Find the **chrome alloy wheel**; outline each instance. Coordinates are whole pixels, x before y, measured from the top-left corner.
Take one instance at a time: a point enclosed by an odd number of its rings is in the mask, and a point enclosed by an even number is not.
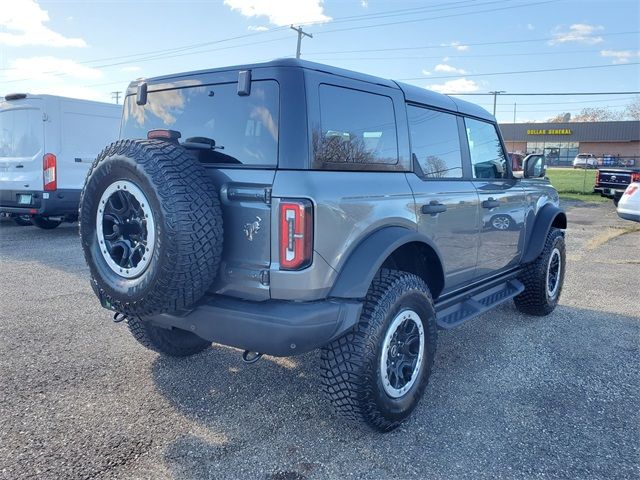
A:
[[[500,230],[508,230],[510,226],[511,222],[509,217],[505,216],[496,216],[492,221],[492,225],[495,229]]]
[[[404,395],[413,385],[419,376],[424,354],[425,337],[424,328],[419,315],[414,310],[404,310],[397,314],[388,329],[383,342],[382,353],[380,359],[380,371],[385,392],[392,398],[398,398]]]
[[[560,252],[558,248],[554,248],[550,256],[547,269],[546,282],[546,290],[549,298],[554,299],[557,295],[560,287],[561,269],[562,269],[561,256]]]
[[[100,199],[96,216],[96,230],[101,254],[113,272],[125,278],[134,278],[140,276],[148,266],[153,255],[155,243],[155,226],[153,216],[148,200],[140,188],[130,181],[120,180],[113,183],[105,190]]]

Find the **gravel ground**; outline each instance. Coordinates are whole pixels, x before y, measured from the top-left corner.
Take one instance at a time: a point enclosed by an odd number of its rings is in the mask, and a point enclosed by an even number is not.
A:
[[[393,433],[379,434],[345,425],[335,417],[319,392],[319,354],[286,359],[266,357],[255,365],[244,365],[237,350],[218,346],[187,360],[164,359],[136,344],[123,324],[112,324],[110,313],[101,309],[90,289],[75,224],[48,231],[1,222],[0,235],[0,478],[254,478],[267,480],[409,478],[640,478],[640,354],[639,263],[640,231],[627,232],[636,225],[618,219],[610,203],[600,205],[569,203],[568,268],[560,307],[548,318],[534,318],[518,314],[511,302],[455,330],[440,332],[435,368],[424,399],[409,422]]]

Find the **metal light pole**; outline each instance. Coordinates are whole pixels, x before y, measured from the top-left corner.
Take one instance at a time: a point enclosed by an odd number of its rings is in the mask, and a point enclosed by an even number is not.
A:
[[[496,107],[497,99],[497,95],[502,94],[507,92],[505,91],[490,91],[489,93],[494,95],[493,110],[493,114],[494,118],[496,114]]]

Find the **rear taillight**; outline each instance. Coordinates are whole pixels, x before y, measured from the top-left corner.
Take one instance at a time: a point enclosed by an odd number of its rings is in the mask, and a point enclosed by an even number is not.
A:
[[[638,186],[637,188],[635,185],[633,186],[628,187],[624,193],[624,195],[628,195],[631,196],[638,190]]]
[[[599,184],[600,180],[600,171],[598,170],[596,170],[596,184]]]
[[[50,153],[46,153],[43,158],[43,173],[44,191],[55,191],[57,188],[57,160],[55,155]]]
[[[631,183],[638,182],[640,182],[640,172],[633,172],[631,175]]]
[[[281,201],[279,209],[279,247],[280,259],[279,257],[280,268],[284,270],[299,270],[309,266],[312,261],[313,239],[313,215],[312,204],[309,200],[299,199],[287,199]]]

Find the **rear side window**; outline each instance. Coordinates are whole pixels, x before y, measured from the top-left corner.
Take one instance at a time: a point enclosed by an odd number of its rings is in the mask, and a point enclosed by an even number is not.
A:
[[[509,174],[506,160],[503,148],[494,125],[490,123],[468,118],[465,118],[465,122],[473,173],[473,178],[508,178]]]
[[[40,151],[42,143],[43,129],[42,115],[38,109],[27,109],[10,109],[0,111],[0,157],[7,158],[23,158],[32,157]]]
[[[462,161],[457,119],[455,115],[409,105],[407,107],[412,153],[420,165],[425,176],[429,178],[463,178]]]
[[[398,161],[398,150],[395,115],[392,99],[386,96],[328,85],[319,85],[320,107],[320,127],[313,130],[314,167],[328,169],[353,168],[359,165],[396,165]]]
[[[195,151],[202,162],[254,166],[277,166],[278,153],[279,105],[279,87],[275,80],[252,81],[250,96],[237,95],[237,83],[200,86],[149,92],[146,105],[138,106],[135,95],[128,96],[125,102],[121,138],[146,138],[148,130],[167,129],[179,131],[181,135],[179,142],[215,143],[215,149]]]

